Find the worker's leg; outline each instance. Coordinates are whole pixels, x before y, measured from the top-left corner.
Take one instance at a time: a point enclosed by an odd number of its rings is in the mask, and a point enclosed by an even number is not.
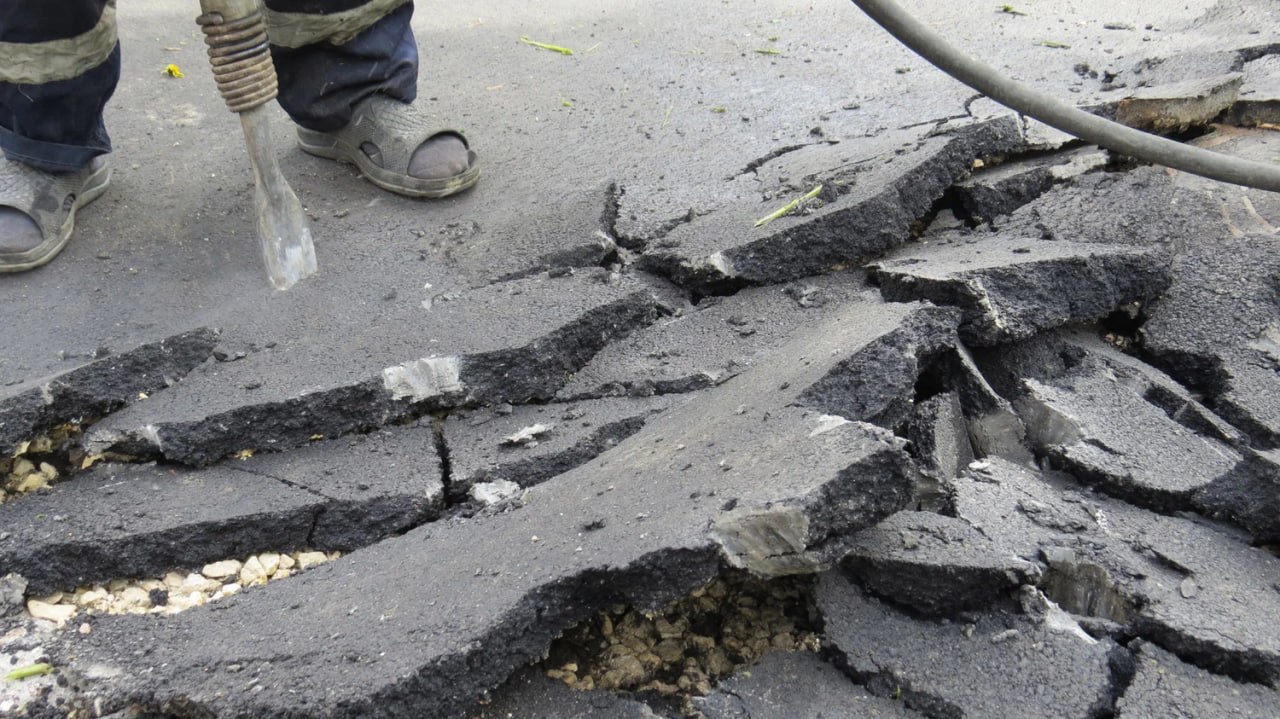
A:
[[[410,105],[415,98],[418,69],[418,51],[410,26],[414,6],[410,0],[266,0],[268,22],[273,48],[273,57],[280,82],[279,102],[286,111],[303,129],[331,134],[348,126],[355,110],[361,103],[380,94]],[[457,134],[442,134],[424,140],[414,150],[408,162],[408,174],[417,178],[432,179],[458,176],[468,170],[471,158],[464,140]],[[365,153],[381,163],[382,155],[376,143],[365,143]]]
[[[0,5],[0,145],[5,157],[0,167],[0,270],[24,269],[51,259],[65,241],[66,236],[50,237],[65,230],[69,236],[68,209],[60,207],[73,194],[81,205],[91,189],[95,195],[105,188],[106,173],[94,174],[96,186],[87,186],[91,160],[110,151],[110,143],[102,119],[103,108],[114,91],[119,74],[120,58],[115,25],[115,0],[1,0]]]
[[[0,3],[0,145],[6,156],[43,169],[64,171],[83,167],[92,157],[111,151],[101,114],[119,78],[120,62],[114,15],[114,0],[5,0]]]

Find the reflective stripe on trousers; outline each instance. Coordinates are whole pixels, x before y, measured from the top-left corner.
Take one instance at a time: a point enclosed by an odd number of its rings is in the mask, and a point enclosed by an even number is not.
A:
[[[115,24],[115,0],[1,0],[0,5],[0,147],[8,158],[52,171],[76,169],[112,148],[101,115],[118,82],[121,62]],[[408,102],[416,97],[417,49],[409,26],[414,6],[408,0],[266,0],[273,55],[280,80],[279,102],[296,123],[315,130],[332,131],[347,125],[354,105],[371,94],[383,93]]]

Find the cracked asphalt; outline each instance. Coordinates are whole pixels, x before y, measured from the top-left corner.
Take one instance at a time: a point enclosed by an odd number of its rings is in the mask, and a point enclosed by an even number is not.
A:
[[[320,272],[286,293],[269,289],[253,235],[252,185],[237,121],[221,107],[205,65],[194,8],[143,0],[119,8],[125,74],[106,118],[114,140],[114,188],[80,215],[76,238],[51,266],[0,281],[0,667],[33,677],[0,679],[0,714],[31,717],[798,717],[1135,717],[1280,715],[1280,259],[1280,198],[1110,156],[978,97],[897,45],[849,4],[770,1],[419,4],[414,24],[423,59],[418,102],[444,125],[467,131],[485,171],[473,192],[427,203],[385,195],[347,168],[299,152],[282,112],[272,124],[281,163],[312,220]],[[1235,156],[1280,161],[1277,10],[1244,0],[983,3],[928,0],[911,10],[999,69],[1078,104]],[[179,612],[108,616],[112,588],[250,555],[341,551],[337,560]],[[728,572],[761,583],[798,576],[818,651],[734,654],[703,591]],[[658,616],[684,597],[701,598],[698,625],[653,647],[589,623],[612,616]],[[560,636],[589,637],[596,667],[537,668]],[[737,606],[734,642],[766,646]],[[710,665],[738,667],[715,687],[690,679]],[[580,674],[639,689],[626,692],[560,681]],[[574,49],[566,56],[520,43],[521,36]],[[759,221],[806,194],[794,213]]]

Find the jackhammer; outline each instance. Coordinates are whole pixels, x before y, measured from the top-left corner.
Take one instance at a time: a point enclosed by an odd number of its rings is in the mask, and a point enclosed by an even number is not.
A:
[[[316,272],[317,266],[310,228],[299,201],[280,168],[273,150],[267,112],[263,105],[277,96],[277,79],[270,53],[268,37],[259,0],[201,0],[202,14],[196,19],[204,34],[216,84],[229,109],[239,114],[255,181],[255,209],[257,213],[257,230],[269,279],[276,289],[286,290],[302,279]]]

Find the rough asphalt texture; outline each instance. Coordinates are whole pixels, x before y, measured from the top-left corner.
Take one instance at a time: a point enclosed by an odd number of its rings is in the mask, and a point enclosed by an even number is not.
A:
[[[770,654],[687,705],[707,717],[1276,716],[1280,704],[1280,318],[1280,198],[1114,157],[994,105],[900,48],[847,3],[580,3],[421,5],[414,23],[424,62],[418,102],[444,125],[464,128],[480,151],[485,175],[477,189],[444,202],[415,202],[378,193],[349,169],[297,152],[283,115],[273,125],[282,162],[313,221],[321,272],[285,294],[269,290],[259,265],[240,130],[215,96],[190,8],[144,0],[120,8],[126,73],[107,118],[116,144],[114,188],[80,215],[75,240],[49,268],[0,279],[0,482],[20,483],[18,456],[58,466],[61,482],[0,504],[0,662],[53,661],[86,714],[120,717],[676,717],[682,712],[653,696],[574,691],[531,668],[561,633],[612,604],[657,610],[734,566],[761,578],[815,573],[809,604],[823,644],[819,654]],[[1280,15],[1264,2],[1196,0],[1167,7],[1127,0],[1059,7],[928,1],[911,10],[999,69],[1086,108],[1229,155],[1280,162]],[[23,600],[93,582],[194,570],[219,559],[301,548],[344,551],[341,559],[178,615],[90,618],[88,633],[30,622]],[[63,717],[70,710],[40,700],[46,678],[0,685],[0,713]],[[521,36],[574,48],[570,57],[520,44]],[[82,444],[71,454],[40,439],[52,432]],[[757,222],[812,191],[790,214]]]

